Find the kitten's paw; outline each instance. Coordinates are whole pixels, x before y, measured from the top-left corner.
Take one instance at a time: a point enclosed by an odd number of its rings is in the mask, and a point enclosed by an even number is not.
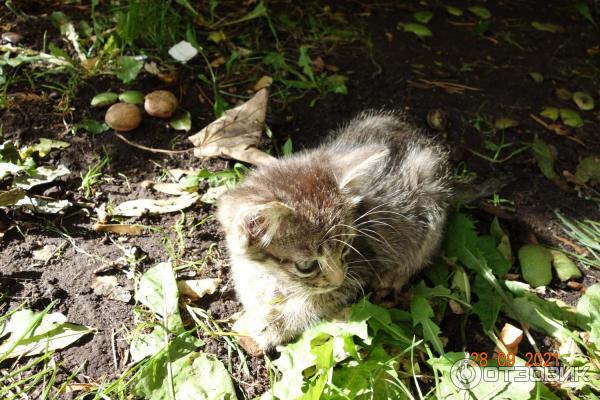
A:
[[[249,354],[256,357],[262,356],[266,352],[272,349],[282,341],[276,330],[273,329],[273,325],[268,323],[264,318],[248,313],[244,313],[233,325],[232,330],[241,334],[238,339],[238,343]]]

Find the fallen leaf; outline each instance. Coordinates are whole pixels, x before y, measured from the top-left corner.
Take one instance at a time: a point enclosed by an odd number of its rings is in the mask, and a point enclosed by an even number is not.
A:
[[[32,175],[21,175],[14,178],[13,185],[14,187],[24,189],[30,189],[33,187],[51,182],[60,177],[70,174],[70,170],[63,165],[59,164],[58,166],[40,166],[35,169],[35,173]]]
[[[49,244],[44,246],[40,249],[32,251],[32,257],[34,260],[43,262],[44,264],[46,263],[55,255],[57,247],[54,245]]]
[[[26,196],[26,191],[22,189],[13,189],[6,191],[0,191],[0,207],[4,207],[14,205],[18,203],[22,199]]]
[[[463,15],[463,11],[459,8],[452,6],[447,6],[446,9],[447,13],[453,16],[458,17]]]
[[[563,87],[559,87],[555,89],[555,93],[556,95],[559,99],[567,101],[571,99],[572,95],[571,91]]]
[[[473,6],[468,8],[469,11],[481,19],[487,19],[491,18],[491,13],[487,8],[480,6]]]
[[[497,118],[494,122],[494,127],[497,129],[506,129],[519,126],[519,122],[515,120],[510,118]]]
[[[433,35],[430,29],[425,26],[421,24],[413,23],[405,23],[401,25],[403,29],[405,33],[406,32],[412,33],[421,38],[429,37]]]
[[[205,296],[214,294],[218,288],[222,280],[218,278],[203,278],[205,279],[189,280],[184,280],[178,281],[178,289],[180,294],[189,298],[192,300],[196,300]]]
[[[194,152],[195,157],[228,157],[253,164],[262,164],[273,161],[274,157],[260,150],[256,147],[260,141],[265,119],[268,97],[268,91],[265,87],[255,94],[251,99],[237,107],[224,112],[223,116],[210,124],[199,132],[189,138],[195,147]]]
[[[578,91],[578,92],[573,93],[572,99],[579,109],[585,111],[593,110],[595,106],[594,101],[594,99],[587,93],[582,91]]]
[[[25,208],[35,213],[48,214],[60,214],[73,204],[67,200],[55,200],[47,199],[36,197],[30,197],[26,196],[17,202],[14,206]]]
[[[198,54],[198,50],[190,43],[186,41],[181,41],[170,48],[168,52],[169,55],[176,60],[184,64],[193,58]]]
[[[590,181],[594,184],[600,181],[600,156],[587,156],[580,161],[575,172],[575,176],[579,182],[584,183]],[[0,200],[0,205],[2,203]]]
[[[49,154],[52,150],[59,149],[63,149],[68,147],[71,145],[68,143],[63,141],[44,138],[40,138],[39,142],[33,145],[26,148],[20,155],[22,159],[24,159],[37,152],[40,157],[44,157]]]
[[[191,187],[185,184],[178,183],[162,182],[152,183],[151,188],[159,192],[172,195],[179,195],[197,190],[197,186]]]
[[[559,112],[558,108],[554,107],[545,107],[540,114],[541,115],[553,121],[556,121],[559,117]]]
[[[433,14],[431,11],[425,10],[423,11],[414,12],[413,17],[417,22],[424,24],[426,24],[433,18]]]
[[[577,111],[571,109],[561,108],[559,111],[561,119],[565,125],[574,128],[578,128],[583,126],[583,121],[581,117]]]
[[[144,65],[143,57],[141,56],[138,57],[134,56],[119,56],[118,59],[118,68],[116,72],[117,78],[121,79],[123,83],[129,83],[135,80],[142,69]]]
[[[126,303],[130,301],[132,297],[131,293],[126,289],[119,285],[117,278],[111,275],[109,276],[101,276],[95,277],[90,287],[94,290],[95,295],[106,297],[106,298],[121,301]]]
[[[563,31],[565,30],[560,26],[555,24],[549,23],[542,23],[537,21],[533,21],[530,25],[536,29],[536,30],[554,33],[556,32]]]
[[[547,144],[542,140],[536,137],[533,142],[532,149],[536,158],[539,167],[542,173],[549,179],[553,179],[556,177],[556,173],[554,169],[554,163],[557,157],[556,149],[552,146]]]
[[[124,235],[138,236],[143,234],[143,229],[141,226],[132,224],[115,224],[95,223],[92,227],[93,230],[97,232],[109,232]]]
[[[191,117],[189,112],[181,110],[177,110],[176,112],[169,122],[169,124],[173,129],[178,130],[189,131],[191,128]]]
[[[552,257],[552,264],[554,268],[559,279],[564,282],[576,278],[580,278],[582,274],[575,264],[566,254],[561,251],[555,250],[550,250]]]
[[[264,88],[269,88],[273,82],[273,78],[267,75],[264,75],[257,81],[253,88],[253,91],[256,92]]]
[[[217,68],[225,64],[226,62],[224,57],[223,56],[219,56],[210,62],[210,66],[213,68]]]
[[[540,83],[544,81],[544,78],[542,74],[538,72],[530,72],[529,75],[536,83]]]
[[[161,214],[179,211],[191,206],[199,200],[200,196],[199,194],[194,192],[195,193],[186,193],[180,196],[166,199],[137,199],[124,202],[115,207],[112,214],[127,217],[137,217],[148,214]]]

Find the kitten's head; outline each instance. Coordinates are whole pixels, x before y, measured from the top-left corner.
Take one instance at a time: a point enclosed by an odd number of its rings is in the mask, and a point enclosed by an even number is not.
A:
[[[346,280],[347,266],[344,260],[346,254],[352,250],[353,224],[356,217],[356,207],[361,199],[361,190],[370,180],[369,174],[388,154],[386,147],[376,145],[360,147],[341,154],[324,153],[317,151],[277,161],[260,167],[249,175],[244,182],[221,197],[218,206],[218,218],[224,229],[232,257],[241,256],[256,261],[251,265],[257,265],[292,286],[301,288],[312,294],[324,293],[342,286]]]

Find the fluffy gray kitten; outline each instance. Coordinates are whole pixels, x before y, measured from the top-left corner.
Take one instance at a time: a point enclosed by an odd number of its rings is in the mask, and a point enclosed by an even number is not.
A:
[[[346,306],[368,291],[394,296],[411,276],[427,264],[438,248],[442,237],[450,191],[446,152],[403,119],[401,114],[382,112],[368,112],[360,115],[332,134],[328,140],[318,148],[297,153],[260,167],[248,174],[244,182],[221,197],[218,206],[218,218],[225,231],[230,255],[233,280],[250,322],[249,333],[264,351],[293,339],[309,326],[323,318],[332,318]]]

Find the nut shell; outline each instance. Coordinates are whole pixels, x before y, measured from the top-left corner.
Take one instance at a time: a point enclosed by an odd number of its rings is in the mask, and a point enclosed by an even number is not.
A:
[[[140,125],[142,118],[141,112],[138,107],[132,104],[120,102],[113,105],[108,109],[105,115],[105,121],[108,126],[117,131],[122,132],[130,131],[136,128]]]
[[[177,99],[173,93],[163,90],[158,90],[150,93],[145,96],[144,108],[149,115],[159,118],[167,119],[171,117],[177,109],[178,103]]]

